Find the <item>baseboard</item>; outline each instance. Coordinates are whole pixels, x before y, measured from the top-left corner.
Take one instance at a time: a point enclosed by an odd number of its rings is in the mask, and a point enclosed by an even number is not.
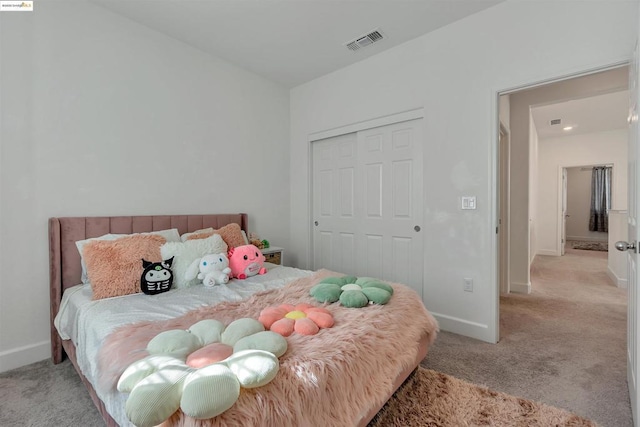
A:
[[[616,275],[610,267],[607,267],[607,274],[610,279],[618,286],[616,287],[627,289],[628,285],[628,280],[626,279],[621,278]]]
[[[42,342],[5,351],[0,353],[0,373],[43,360],[49,358],[51,355],[50,341],[44,341]]]
[[[560,256],[560,252],[559,254],[556,250],[538,250],[536,254],[536,255],[555,256]]]
[[[489,335],[489,329],[487,325],[474,322],[430,311],[431,314],[435,317],[438,322],[440,330],[446,331],[473,338],[483,341],[493,343],[492,339]]]
[[[531,284],[529,283],[518,283],[512,282],[510,285],[510,293],[530,294],[531,292]]]

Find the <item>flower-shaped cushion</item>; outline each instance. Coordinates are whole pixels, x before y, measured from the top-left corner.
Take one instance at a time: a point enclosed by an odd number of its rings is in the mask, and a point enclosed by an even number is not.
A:
[[[388,284],[377,279],[368,277],[357,278],[353,276],[346,276],[344,277],[329,277],[324,279],[310,290],[310,294],[318,301],[332,303],[338,301],[345,307],[352,307],[359,308],[364,307],[370,304],[387,304],[393,293],[393,288]]]
[[[211,319],[201,321],[191,326],[189,330],[171,330],[160,333],[148,343],[147,350],[150,355],[130,365],[120,377],[117,387],[119,391],[130,393],[125,408],[128,418],[138,427],[153,426],[161,423],[180,408],[188,416],[198,419],[212,418],[229,409],[239,399],[240,387],[251,388],[260,387],[270,382],[277,374],[279,367],[278,358],[287,351],[287,341],[276,332],[266,331],[263,325],[255,319],[244,318],[235,321],[226,326],[221,322]]]
[[[330,328],[335,323],[332,314],[324,308],[311,305],[311,304],[302,303],[295,306],[288,304],[283,304],[277,307],[268,307],[262,310],[258,320],[263,324],[265,328],[284,336],[288,336],[295,332],[305,335],[316,335],[321,328]]]

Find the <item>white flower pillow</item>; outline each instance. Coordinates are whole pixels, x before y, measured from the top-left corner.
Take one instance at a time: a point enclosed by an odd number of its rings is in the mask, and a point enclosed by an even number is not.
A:
[[[219,234],[215,234],[205,239],[188,240],[184,242],[167,242],[160,247],[161,251],[162,259],[167,259],[174,257],[172,268],[174,280],[173,284],[174,288],[183,288],[194,285],[199,283],[199,279],[185,280],[185,273],[192,262],[208,254],[223,253],[227,253],[227,245]]]

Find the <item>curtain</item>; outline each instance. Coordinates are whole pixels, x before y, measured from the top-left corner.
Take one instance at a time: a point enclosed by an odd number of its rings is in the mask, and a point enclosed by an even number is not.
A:
[[[605,167],[594,167],[592,171],[591,202],[589,228],[590,231],[608,232],[608,211],[611,207],[611,181],[612,169],[609,165]]]

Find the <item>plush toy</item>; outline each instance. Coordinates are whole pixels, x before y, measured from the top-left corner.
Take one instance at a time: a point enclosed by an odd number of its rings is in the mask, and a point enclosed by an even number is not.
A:
[[[218,284],[224,284],[228,283],[231,270],[229,267],[229,261],[227,257],[223,252],[219,254],[210,254],[206,255],[201,258],[194,260],[192,264],[188,267],[185,273],[185,279],[188,281],[192,280],[197,277],[207,287],[212,287]]]
[[[118,391],[128,393],[125,409],[127,416],[132,423],[140,427],[151,427],[162,423],[180,408],[186,415],[198,420],[212,418],[224,412],[233,406],[240,396],[241,388],[250,389],[261,387],[272,381],[279,371],[279,358],[287,351],[288,345],[286,339],[275,332],[267,331],[261,323],[251,317],[234,320],[228,326],[215,319],[202,320],[185,330],[169,330],[162,332],[149,341],[146,350],[150,355],[131,364],[120,376],[117,386]],[[244,399],[260,398],[248,392]]]
[[[229,263],[231,270],[231,277],[242,279],[259,274],[261,275],[266,273],[266,269],[264,267],[265,258],[261,251],[254,245],[245,245],[232,248],[228,251]]]
[[[173,257],[161,262],[152,263],[152,262],[142,259],[142,262],[144,270],[141,276],[140,285],[142,292],[148,295],[153,295],[168,291],[171,287],[173,282],[173,274],[171,268],[173,261]]]
[[[252,232],[250,232],[248,236],[248,244],[252,244],[253,245],[260,249],[265,249],[264,242],[256,233]]]
[[[310,295],[320,302],[326,302],[331,303],[339,301],[342,306],[353,308],[360,308],[372,304],[377,304],[384,305],[390,300],[393,293],[393,288],[388,284],[377,279],[366,277],[357,278],[353,276],[345,276],[343,277],[328,277],[322,280],[310,290]]]

